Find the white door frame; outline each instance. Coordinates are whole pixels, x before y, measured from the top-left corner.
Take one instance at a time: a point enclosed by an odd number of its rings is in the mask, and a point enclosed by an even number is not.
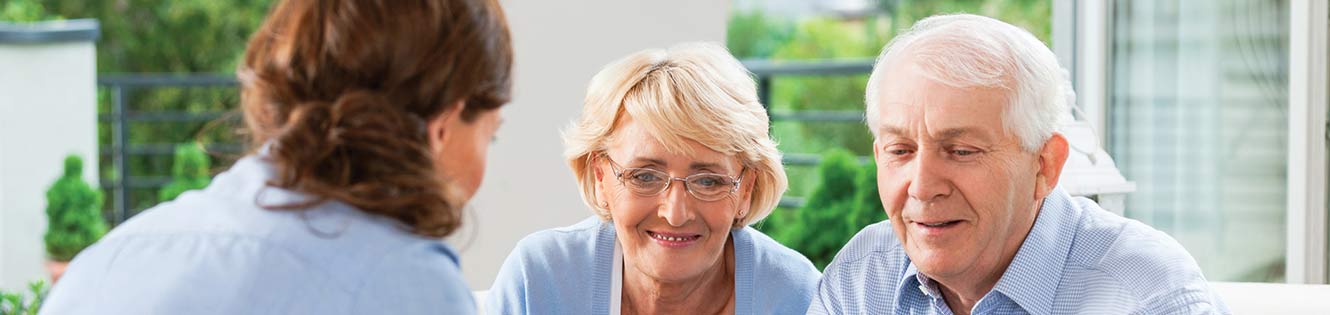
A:
[[[1330,14],[1325,0],[1294,0],[1290,2],[1289,43],[1289,142],[1286,280],[1291,283],[1327,284],[1327,205],[1327,99],[1328,80],[1327,45]]]

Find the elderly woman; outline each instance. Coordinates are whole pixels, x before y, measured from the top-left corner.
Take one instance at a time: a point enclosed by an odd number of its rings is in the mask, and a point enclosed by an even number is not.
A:
[[[596,215],[573,226],[537,232],[523,239],[505,262],[490,293],[486,311],[501,314],[780,314],[804,312],[820,274],[806,258],[747,226],[771,213],[788,184],[774,142],[769,138],[767,113],[757,100],[754,82],[738,61],[715,45],[684,45],[668,50],[645,50],[612,63],[594,77],[589,88],[582,117],[566,134],[567,157],[580,185],[583,199]]]
[[[41,311],[54,314],[474,314],[476,305],[458,270],[457,253],[439,239],[460,228],[462,207],[481,184],[487,148],[499,123],[499,108],[510,99],[512,52],[504,15],[495,0],[362,1],[356,0],[292,0],[279,2],[251,39],[238,72],[244,115],[255,151],[215,178],[206,190],[190,192],[136,216],[76,257]]]

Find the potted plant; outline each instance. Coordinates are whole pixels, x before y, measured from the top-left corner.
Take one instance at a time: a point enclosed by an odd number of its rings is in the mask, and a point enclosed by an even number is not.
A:
[[[69,261],[82,250],[97,241],[108,229],[101,212],[102,196],[98,190],[94,189],[82,179],[83,164],[82,159],[75,155],[69,155],[64,161],[64,173],[46,192],[47,204],[48,228],[44,238],[48,257],[47,268],[52,277],[52,284],[58,281]]]
[[[206,153],[196,144],[182,144],[176,147],[173,161],[171,182],[159,191],[159,201],[164,202],[172,200],[188,190],[202,189],[210,183],[210,162]]]

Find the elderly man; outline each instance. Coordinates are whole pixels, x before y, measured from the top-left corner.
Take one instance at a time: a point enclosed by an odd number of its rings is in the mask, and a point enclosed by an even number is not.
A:
[[[1069,105],[1073,98],[1069,83],[1052,52],[1027,31],[994,19],[971,15],[944,15],[922,20],[886,46],[867,85],[867,122],[875,137],[874,150],[880,194],[890,221],[870,225],[853,238],[826,269],[808,313],[819,314],[1224,314],[1229,310],[1209,288],[1196,262],[1174,239],[1143,224],[1111,214],[1089,200],[1070,196],[1056,186],[1068,152],[1068,141],[1054,130],[1061,120],[1070,119]]]

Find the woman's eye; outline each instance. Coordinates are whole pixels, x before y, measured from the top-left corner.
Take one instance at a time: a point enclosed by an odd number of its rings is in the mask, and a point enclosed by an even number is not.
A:
[[[660,180],[660,177],[654,174],[647,172],[643,172],[641,173],[635,174],[631,177],[635,180],[641,182],[651,182]]]
[[[703,178],[696,180],[694,183],[703,187],[709,187],[716,186],[721,184],[719,180],[714,178]]]

